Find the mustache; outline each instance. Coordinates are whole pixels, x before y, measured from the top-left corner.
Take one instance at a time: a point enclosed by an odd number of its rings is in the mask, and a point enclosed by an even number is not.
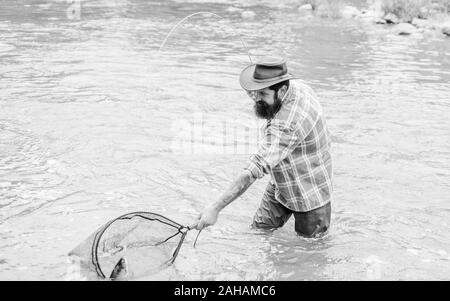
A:
[[[254,104],[254,109],[257,116],[258,117],[264,119],[268,119],[272,118],[274,114],[272,106],[263,101],[259,101]]]
[[[270,105],[263,101],[259,101],[255,103],[255,106],[263,108],[269,108],[270,106]]]

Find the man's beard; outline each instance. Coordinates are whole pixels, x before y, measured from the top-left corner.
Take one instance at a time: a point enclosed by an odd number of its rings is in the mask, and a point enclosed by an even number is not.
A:
[[[278,98],[278,97],[274,96],[274,102],[271,106],[264,101],[259,101],[255,103],[254,108],[255,113],[258,118],[267,119],[272,119],[278,111],[281,106],[281,102]]]

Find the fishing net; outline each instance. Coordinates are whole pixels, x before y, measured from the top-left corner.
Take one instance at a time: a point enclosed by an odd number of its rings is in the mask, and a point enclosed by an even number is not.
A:
[[[104,278],[108,278],[116,265],[121,258],[127,258],[128,270],[133,271],[132,276],[134,277],[157,272],[172,264],[175,260],[186,235],[190,229],[171,220],[161,215],[149,212],[133,212],[121,216],[112,220],[101,227],[96,231],[86,240],[69,253],[69,255],[75,255],[83,259],[90,269],[96,272],[99,277]]]

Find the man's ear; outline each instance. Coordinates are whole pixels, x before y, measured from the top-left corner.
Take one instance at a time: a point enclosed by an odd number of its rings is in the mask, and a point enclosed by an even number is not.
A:
[[[285,94],[287,91],[287,87],[288,86],[284,85],[278,90],[278,95],[277,95],[279,99],[282,99],[285,95]]]

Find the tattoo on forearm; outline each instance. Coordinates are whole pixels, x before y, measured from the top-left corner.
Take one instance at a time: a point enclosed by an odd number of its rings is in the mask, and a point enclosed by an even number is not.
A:
[[[226,206],[232,202],[246,191],[251,185],[255,180],[255,179],[251,174],[250,172],[244,172],[238,177],[221,197],[220,200],[220,205],[222,208]]]

